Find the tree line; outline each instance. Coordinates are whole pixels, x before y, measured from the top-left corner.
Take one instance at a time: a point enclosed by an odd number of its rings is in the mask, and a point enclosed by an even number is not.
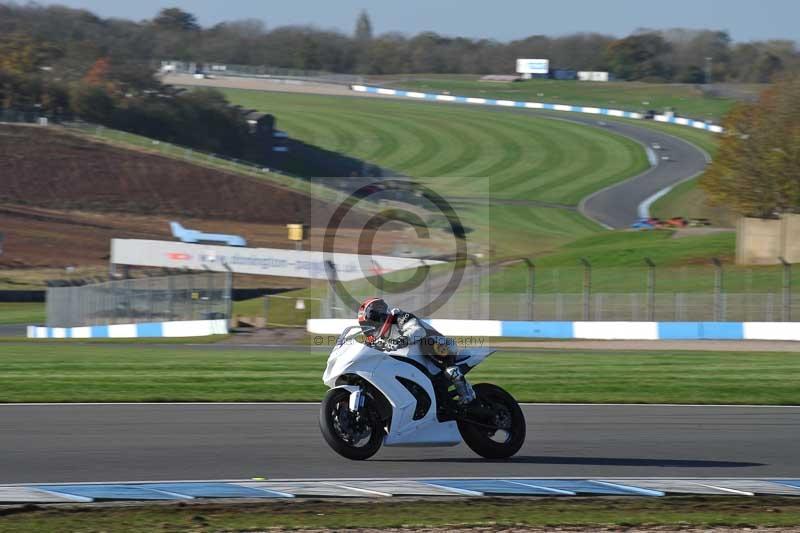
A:
[[[726,129],[712,164],[699,181],[714,205],[725,206],[742,215],[763,218],[773,218],[785,213],[800,213],[800,76],[792,76],[778,81],[763,92],[757,102],[739,104],[727,114],[722,125]]]
[[[596,33],[580,33],[556,37],[537,35],[505,42],[495,40],[445,36],[430,31],[410,36],[398,33],[374,34],[368,13],[361,12],[350,35],[311,26],[285,26],[268,29],[263,21],[254,19],[225,22],[206,28],[201,27],[194,15],[177,8],[163,9],[150,20],[136,21],[99,17],[88,11],[57,6],[23,5],[0,1],[0,35],[22,34],[50,44],[60,56],[55,66],[65,75],[77,64],[88,64],[100,57],[111,57],[115,63],[151,61],[165,59],[200,62],[204,61],[376,75],[412,73],[496,74],[513,72],[516,57],[549,58],[553,67],[610,71],[619,79],[670,82],[703,83],[709,74],[714,81],[769,82],[778,74],[800,69],[800,55],[795,42],[788,40],[755,41],[735,43],[725,31],[680,29],[660,30],[641,30],[622,38]]]
[[[155,76],[152,68],[146,63],[102,56],[87,55],[79,62],[57,43],[41,40],[27,34],[13,33],[0,36],[0,108],[46,116],[56,120],[81,119],[108,127],[231,157],[244,157],[254,151],[249,126],[239,110],[230,106],[222,94],[214,90],[185,91],[162,85]]]

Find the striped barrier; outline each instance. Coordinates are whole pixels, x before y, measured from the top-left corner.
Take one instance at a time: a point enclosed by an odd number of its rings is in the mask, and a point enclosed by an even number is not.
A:
[[[426,93],[361,85],[350,85],[352,91],[389,96],[402,97],[420,100],[495,106],[582,113],[633,119],[644,119],[644,114],[624,110],[575,105],[520,101],[473,97],[458,96],[445,94]],[[652,120],[696,128],[718,133],[723,131],[722,127],[697,120],[663,115],[655,115]]]
[[[429,324],[446,335],[460,337],[503,337],[557,339],[639,340],[767,340],[800,341],[800,322],[646,322],[564,321],[511,321],[477,320],[430,319]],[[355,319],[308,319],[307,331],[320,335],[337,335],[347,327],[357,325]]]
[[[226,319],[216,320],[176,321],[148,323],[107,325],[63,328],[55,327],[27,326],[27,337],[35,339],[80,339],[103,338],[136,338],[197,337],[228,333],[228,325]]]
[[[439,496],[454,497],[517,496],[585,496],[656,497],[693,494],[700,495],[754,496],[765,495],[800,496],[800,479],[688,478],[681,479],[667,478],[509,478],[380,479],[333,479],[319,480],[229,481],[118,483],[40,484],[0,486],[0,504],[101,502],[106,501],[182,501],[198,499],[238,499],[309,498],[332,497],[339,498]]]

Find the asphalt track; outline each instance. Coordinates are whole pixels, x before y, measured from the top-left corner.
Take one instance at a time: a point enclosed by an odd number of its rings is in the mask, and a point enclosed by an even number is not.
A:
[[[603,127],[609,130],[633,139],[649,147],[659,145],[659,149],[654,151],[658,164],[641,174],[595,193],[581,201],[580,209],[585,215],[613,228],[629,227],[639,216],[638,208],[641,203],[662,190],[687,180],[703,172],[709,160],[705,152],[689,142],[665,133],[625,123],[608,121]],[[589,123],[590,119],[570,117],[570,120]],[[593,119],[594,125],[599,122]]]
[[[26,325],[0,325],[0,337],[22,337],[26,336]]]
[[[694,177],[704,170],[708,162],[708,155],[695,145],[669,134],[637,125],[635,120],[609,120],[603,116],[564,112],[556,112],[527,109],[480,106],[487,110],[533,114],[551,119],[564,120],[593,127],[600,127],[632,139],[646,147],[659,146],[655,153],[657,164],[641,174],[596,192],[583,200],[579,208],[583,214],[611,228],[628,228],[638,217],[638,209],[640,204],[658,192]],[[402,99],[415,105],[441,105],[470,106],[466,104],[439,102],[422,102],[400,97],[353,92],[344,86],[337,85],[293,82],[288,83],[277,80],[242,78],[221,78],[196,80],[189,76],[172,75],[165,78],[165,82],[182,85],[191,85],[312,94],[320,94],[333,96]]]
[[[632,119],[609,120],[605,117],[576,113],[547,111],[527,109],[493,107],[487,106],[486,110],[531,114],[546,118],[565,121],[606,130],[629,138],[639,143],[652,154],[655,164],[642,173],[592,193],[580,202],[578,209],[584,215],[610,228],[627,228],[639,218],[639,206],[658,192],[681,183],[702,173],[710,161],[708,154],[694,144],[669,134],[637,125],[637,121]],[[465,105],[453,103],[443,105]],[[417,102],[422,106],[426,102]]]
[[[367,462],[352,462],[335,455],[324,443],[317,428],[317,404],[206,404],[0,405],[0,483],[227,479],[278,478],[489,476],[627,477],[634,476],[684,477],[800,477],[800,454],[796,453],[800,431],[800,407],[588,405],[525,405],[524,409],[528,425],[528,441],[515,459],[507,461],[487,461],[476,456],[463,444],[453,448],[385,448]]]

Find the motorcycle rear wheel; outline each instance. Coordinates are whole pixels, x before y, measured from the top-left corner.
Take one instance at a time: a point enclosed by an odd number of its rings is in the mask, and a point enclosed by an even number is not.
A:
[[[517,401],[505,390],[493,384],[481,383],[473,386],[478,402],[495,413],[494,419],[491,424],[503,427],[503,429],[493,430],[465,420],[458,420],[458,426],[462,437],[469,448],[482,457],[489,459],[506,459],[517,453],[524,443],[526,434],[526,425],[523,413]]]
[[[333,450],[344,457],[353,460],[364,460],[374,455],[381,447],[384,435],[384,429],[377,414],[372,410],[368,396],[364,405],[356,417],[349,409],[349,391],[342,389],[331,389],[327,393],[320,406],[319,424],[324,439]]]

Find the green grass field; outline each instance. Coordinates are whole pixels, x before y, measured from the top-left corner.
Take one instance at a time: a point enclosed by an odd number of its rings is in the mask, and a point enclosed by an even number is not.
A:
[[[660,112],[671,106],[679,115],[699,119],[711,119],[717,121],[735,104],[735,100],[708,96],[695,86],[686,84],[657,84],[634,82],[584,82],[535,79],[509,83],[481,82],[474,79],[419,79],[385,83],[387,87],[434,93],[448,92],[453,95],[540,102],[582,105],[640,111],[652,109]],[[760,88],[753,84],[751,88],[755,94]]]
[[[517,205],[459,205],[458,212],[467,225],[484,233],[491,231],[491,238],[499,255],[521,249],[532,251],[550,250],[565,242],[600,231],[600,227],[571,210],[524,204],[526,200],[575,206],[583,197],[600,188],[635,175],[647,168],[646,156],[639,145],[630,140],[603,130],[543,118],[456,106],[438,106],[392,100],[303,95],[237,90],[225,90],[227,98],[236,104],[272,113],[276,116],[278,128],[286,130],[293,138],[432,182],[445,177],[487,177],[490,198],[524,201]],[[452,195],[485,198],[487,193],[486,181],[469,181]]]
[[[131,504],[112,506],[31,506],[13,509],[0,519],[0,533],[36,533],[48,531],[139,533],[188,531],[193,533],[302,530],[326,531],[385,530],[391,528],[462,531],[478,527],[480,531],[515,531],[531,528],[541,531],[562,529],[569,531],[629,531],[632,527],[639,531],[681,531],[691,527],[716,530],[720,527],[761,531],[763,527],[781,528],[762,531],[788,531],[800,524],[800,502],[796,497],[686,496],[669,496],[661,498],[603,497],[561,498],[557,497],[426,499],[397,502],[395,498],[372,499],[368,501],[351,498],[345,505],[335,500],[268,501],[236,503]]]
[[[247,349],[168,348],[150,345],[83,345],[30,342],[17,344],[0,344],[0,402],[110,402],[169,401],[318,401],[326,391],[321,381],[327,355],[324,351],[291,351]],[[754,404],[800,404],[800,357],[791,353],[637,352],[609,353],[540,350],[536,351],[506,351],[495,354],[470,376],[473,382],[489,381],[506,388],[521,401],[536,402]]]
[[[275,114],[278,128],[285,130],[293,137],[329,150],[342,153],[420,178],[453,177],[486,177],[490,179],[492,198],[528,199],[576,205],[584,196],[597,189],[638,173],[648,165],[639,145],[625,138],[597,129],[539,118],[457,106],[433,106],[419,103],[377,99],[363,99],[236,90],[225,90],[226,97],[233,103]],[[460,194],[485,193],[484,187],[472,192],[468,186]]]
[[[734,212],[722,206],[711,206],[705,193],[698,185],[698,177],[678,185],[666,195],[655,202],[651,208],[651,214],[656,217],[666,219],[676,216],[681,216],[689,218],[706,218],[710,220],[713,226],[735,228],[737,216]]]
[[[668,107],[676,108],[680,114],[694,118],[709,119],[719,122],[724,115],[737,101],[731,99],[708,97],[693,86],[676,84],[672,85],[628,82],[595,83],[549,80],[530,80],[512,83],[489,83],[463,78],[449,79],[441,78],[412,81],[390,82],[387,86],[411,90],[469,96],[569,104],[600,106],[638,111],[649,109],[663,110]],[[696,218],[709,218],[714,225],[733,226],[735,219],[731,212],[723,208],[710,207],[703,192],[696,185],[696,179],[682,185],[655,203],[652,208],[652,215],[662,218],[681,216]],[[718,137],[714,134],[685,127],[639,120],[636,125],[671,134],[694,144],[704,150],[712,157],[716,151]],[[754,93],[758,92],[762,87],[754,84],[751,89]]]
[[[45,304],[40,302],[22,303],[10,303],[0,302],[0,325],[13,324],[39,324],[44,323],[45,317]]]
[[[533,258],[537,269],[537,293],[581,293],[583,285],[583,267],[579,259],[585,258],[592,264],[592,287],[594,292],[645,292],[647,285],[647,267],[644,258],[650,258],[656,265],[656,291],[664,293],[682,292],[713,293],[715,270],[710,259],[714,257],[723,260],[724,290],[733,293],[769,292],[780,293],[782,286],[782,268],[778,266],[737,266],[732,263],[735,250],[735,235],[732,231],[697,236],[674,238],[671,230],[637,232],[611,232],[582,238],[563,246],[554,252]],[[493,274],[488,283],[492,293],[525,293],[528,281],[527,267],[520,263]],[[792,271],[792,284],[800,283],[800,268]]]

